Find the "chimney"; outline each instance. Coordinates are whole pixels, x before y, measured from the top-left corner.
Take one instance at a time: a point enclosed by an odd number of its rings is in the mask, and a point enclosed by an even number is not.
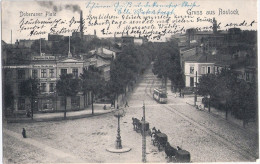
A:
[[[70,35],[69,38],[69,46],[68,57],[72,57],[72,55],[70,51]]]
[[[11,46],[12,44],[12,29],[11,31]]]
[[[82,17],[83,14],[81,10],[80,12],[80,34],[82,39],[83,37],[83,15]]]
[[[213,18],[213,33],[216,34],[217,32],[217,22],[215,18]]]

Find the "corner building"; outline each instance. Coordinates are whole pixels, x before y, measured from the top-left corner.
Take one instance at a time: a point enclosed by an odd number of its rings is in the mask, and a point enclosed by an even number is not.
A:
[[[64,97],[59,96],[56,91],[56,83],[59,79],[60,75],[65,74],[73,74],[75,78],[79,78],[80,74],[83,72],[83,68],[87,67],[89,64],[83,60],[75,58],[70,54],[66,57],[62,58],[45,54],[41,54],[40,56],[33,56],[29,64],[25,65],[10,65],[4,66],[4,82],[9,84],[11,86],[14,97],[13,105],[13,109],[8,109],[7,113],[19,114],[24,113],[28,110],[31,110],[31,103],[29,98],[22,95],[20,88],[21,82],[29,78],[35,78],[39,79],[40,87],[40,94],[34,98],[33,104],[33,108],[34,112],[53,112],[65,109],[65,101]],[[78,110],[83,109],[90,104],[90,92],[85,96],[80,92],[74,97],[67,97],[67,103],[66,110]]]

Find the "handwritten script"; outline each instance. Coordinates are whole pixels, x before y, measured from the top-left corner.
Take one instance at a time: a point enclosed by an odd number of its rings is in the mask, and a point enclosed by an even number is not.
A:
[[[95,29],[100,37],[122,36],[129,35],[137,37],[145,37],[150,40],[158,40],[167,35],[172,35],[178,33],[183,33],[187,29],[187,25],[193,26],[196,24],[195,28],[200,31],[212,30],[213,17],[219,18],[217,17],[234,16],[239,16],[239,10],[234,8],[228,9],[224,8],[220,8],[212,10],[208,10],[200,6],[199,2],[193,1],[171,2],[153,1],[155,2],[122,1],[114,2],[107,5],[101,4],[97,1],[90,1],[85,4],[83,11],[82,21],[79,20],[79,13],[74,13],[74,15],[69,18],[60,18],[54,13],[47,11],[45,15],[40,13],[41,17],[25,16],[27,15],[20,16],[19,25],[19,32],[27,33],[30,36],[42,35],[50,33],[60,35],[69,34],[73,32],[80,32],[81,27],[84,33],[92,33]],[[251,27],[256,26],[256,20],[244,20],[240,22],[236,22],[222,23],[220,18],[217,25],[219,29],[235,27]],[[81,22],[82,27],[79,26]],[[102,12],[104,11],[110,11],[108,12]]]

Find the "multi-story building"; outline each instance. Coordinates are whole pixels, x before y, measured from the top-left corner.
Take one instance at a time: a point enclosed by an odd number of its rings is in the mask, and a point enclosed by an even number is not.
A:
[[[31,108],[30,99],[22,94],[20,90],[21,84],[23,81],[29,78],[35,78],[39,79],[40,87],[40,93],[34,100],[33,105],[34,111],[52,111],[63,110],[65,107],[65,99],[57,94],[56,89],[56,83],[59,79],[60,75],[65,74],[73,74],[75,78],[79,78],[80,74],[83,72],[83,68],[87,66],[86,61],[72,57],[70,53],[69,53],[68,57],[62,58],[58,58],[54,56],[45,54],[41,54],[40,56],[33,56],[29,64],[19,65],[8,65],[4,66],[4,78],[3,82],[11,85],[12,91],[14,96],[14,100],[13,113],[23,113]],[[67,97],[67,103],[66,110],[74,110],[83,109],[90,102],[89,99],[90,95],[88,93],[85,97],[80,91],[75,97]]]
[[[204,74],[210,74],[208,73],[215,74],[214,65],[216,61],[216,56],[210,55],[201,55],[203,54],[199,55],[192,56],[186,59],[184,68],[185,82],[185,87],[195,87],[197,80],[197,84],[199,82],[199,78]],[[196,78],[196,74],[197,72],[197,76]]]

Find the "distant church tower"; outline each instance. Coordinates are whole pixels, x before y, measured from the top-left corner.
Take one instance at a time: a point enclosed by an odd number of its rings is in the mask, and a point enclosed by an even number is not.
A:
[[[215,18],[213,18],[213,33],[216,34],[217,32],[217,20],[216,22]]]

